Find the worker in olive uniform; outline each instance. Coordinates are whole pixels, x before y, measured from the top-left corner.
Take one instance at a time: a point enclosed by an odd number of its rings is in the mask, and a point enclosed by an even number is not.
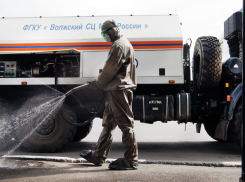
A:
[[[134,117],[132,112],[133,90],[135,90],[137,86],[135,68],[136,68],[134,50],[132,46],[128,40],[119,34],[119,30],[114,20],[108,20],[103,23],[101,29],[103,38],[108,42],[113,42],[103,69],[94,83],[98,88],[103,88],[106,94],[105,97],[105,110],[103,116],[103,129],[97,143],[95,150],[86,150],[79,154],[80,156],[100,167],[107,157],[112,143],[112,133],[118,125],[122,132],[122,142],[124,150],[124,157],[116,160],[109,165],[109,169],[137,169],[138,163],[138,150],[134,132]]]

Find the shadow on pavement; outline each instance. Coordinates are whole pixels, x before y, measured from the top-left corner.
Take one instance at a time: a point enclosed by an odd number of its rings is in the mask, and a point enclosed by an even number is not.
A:
[[[139,159],[152,160],[180,161],[191,161],[214,162],[241,162],[241,148],[233,143],[222,143],[214,141],[198,142],[184,142],[138,142]],[[65,148],[55,153],[32,153],[24,151],[19,149],[14,152],[13,155],[21,155],[44,156],[54,156],[61,157],[80,158],[79,153],[83,150],[90,149],[94,149],[96,144],[95,142],[84,142],[80,142],[72,143],[68,144]],[[114,142],[108,157],[109,158],[115,159],[123,156],[123,148],[121,142]],[[4,155],[3,150],[0,155]]]

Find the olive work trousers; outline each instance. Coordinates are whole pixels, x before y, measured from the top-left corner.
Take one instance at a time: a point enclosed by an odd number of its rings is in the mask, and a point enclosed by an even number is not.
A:
[[[124,157],[123,159],[125,163],[130,164],[134,163],[138,163],[138,150],[134,132],[133,127],[134,129],[134,118],[132,110],[133,92],[131,89],[127,89],[123,90],[115,90],[106,92],[105,103],[105,109],[103,115],[103,121],[102,123],[103,129],[101,133],[96,146],[94,155],[99,158],[104,162],[107,157],[113,140],[112,133],[118,125],[122,132],[122,142],[124,150]]]

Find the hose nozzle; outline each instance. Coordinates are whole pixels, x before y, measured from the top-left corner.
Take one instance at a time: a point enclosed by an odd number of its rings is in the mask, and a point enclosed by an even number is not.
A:
[[[66,97],[73,93],[74,92],[80,89],[81,89],[86,86],[90,84],[88,83],[83,85],[82,85],[74,88],[70,90],[66,93],[65,94]]]

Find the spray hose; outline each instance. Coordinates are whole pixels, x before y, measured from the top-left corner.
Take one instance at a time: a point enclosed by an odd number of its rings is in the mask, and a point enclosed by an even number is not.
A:
[[[98,116],[102,111],[103,113],[104,107],[104,102],[103,102],[98,110],[91,118],[86,121],[82,123],[75,123],[69,120],[65,117],[61,111],[60,109],[59,112],[65,121],[70,124],[76,126],[84,126],[92,122],[94,118]],[[83,88],[89,85],[89,84],[90,83],[86,84],[76,87],[72,89],[66,93],[65,94],[66,97],[70,95],[74,92]]]
[[[85,87],[89,85],[89,83],[82,85],[74,88],[69,91],[66,93],[65,94],[66,97],[70,95],[74,92],[83,88],[84,87]]]

